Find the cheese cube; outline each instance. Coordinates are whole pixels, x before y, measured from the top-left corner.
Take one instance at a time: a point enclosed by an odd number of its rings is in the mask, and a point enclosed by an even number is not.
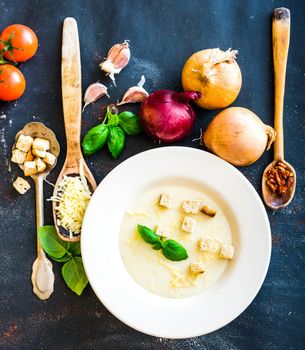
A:
[[[216,245],[214,240],[208,237],[203,237],[199,239],[198,244],[199,250],[203,252],[215,252],[217,249]]]
[[[27,176],[33,175],[37,173],[38,171],[36,166],[36,162],[34,161],[28,161],[24,163],[24,175]]]
[[[220,257],[224,259],[227,259],[232,260],[234,256],[234,251],[235,253],[234,247],[231,245],[224,245],[226,244],[222,245],[222,247],[220,251]]]
[[[27,153],[25,160],[26,161],[30,161],[34,160],[35,156],[34,158],[34,155],[33,155],[31,150],[30,149]]]
[[[182,203],[182,208],[185,213],[190,214],[195,214],[199,213],[202,203],[202,202],[203,201],[194,199],[195,200],[188,199],[190,200],[184,200],[183,205]]]
[[[52,166],[54,165],[56,161],[56,157],[51,153],[50,152],[46,152],[46,154],[44,158],[43,159],[44,162]]]
[[[28,152],[31,148],[33,142],[33,138],[31,136],[27,135],[20,135],[18,139],[16,144],[16,148],[24,152]]]
[[[20,177],[19,177],[14,181],[13,186],[20,194],[25,194],[30,188],[31,187],[29,183],[24,179]]]
[[[43,172],[46,168],[46,164],[41,158],[37,157],[35,160],[36,165],[38,172]]]
[[[35,149],[42,150],[40,151],[45,151],[50,149],[50,141],[42,138],[35,138],[33,141],[32,148]]]
[[[190,265],[190,271],[195,274],[200,274],[205,272],[206,270],[204,263],[202,261],[198,261],[193,263]]]
[[[33,148],[32,150],[32,154],[35,156],[42,158],[45,158],[46,154],[46,151],[45,150],[41,150]]]
[[[193,219],[189,217],[185,217],[182,224],[181,229],[186,232],[191,233],[193,233],[195,228],[196,221]]]
[[[168,208],[172,208],[173,206],[173,200],[171,196],[172,195],[170,195],[166,193],[162,193],[160,197],[159,204],[161,206]]]
[[[155,232],[158,236],[164,237],[168,238],[171,234],[171,229],[166,226],[162,225],[158,225]]]
[[[26,158],[27,153],[22,151],[18,149],[14,149],[12,152],[12,154],[11,161],[18,164],[23,164]]]

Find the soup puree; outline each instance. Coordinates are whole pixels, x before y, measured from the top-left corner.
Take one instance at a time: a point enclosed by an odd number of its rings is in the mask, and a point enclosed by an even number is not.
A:
[[[127,210],[122,221],[120,232],[120,248],[122,257],[127,269],[134,280],[144,288],[151,292],[164,297],[173,298],[188,297],[199,293],[216,281],[222,276],[231,261],[219,258],[219,250],[222,244],[232,244],[232,229],[228,219],[220,206],[215,200],[197,188],[179,185],[167,185],[165,186],[156,186],[140,194]],[[137,224],[145,225],[155,231],[157,225],[162,225],[170,228],[171,232],[170,237],[180,243],[188,251],[188,259],[181,261],[171,261],[164,257],[161,250],[154,250],[151,245],[144,242],[137,230]],[[187,214],[182,211],[182,202],[187,199],[202,199],[203,203],[217,211],[215,217],[210,217],[200,212],[196,214]],[[201,252],[198,247],[198,242],[201,237],[208,237],[213,238],[218,249],[215,253],[207,252]],[[185,215],[193,218],[196,222],[194,233],[188,233],[181,230],[181,226]],[[160,193],[169,193],[173,199],[173,209],[164,208],[159,205]],[[207,270],[201,274],[190,273],[190,264],[202,260]]]

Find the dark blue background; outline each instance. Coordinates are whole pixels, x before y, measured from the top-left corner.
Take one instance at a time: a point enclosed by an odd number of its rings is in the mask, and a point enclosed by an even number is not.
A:
[[[217,0],[159,1],[76,1],[36,1],[0,0],[1,28],[13,23],[23,23],[33,28],[38,36],[40,44],[36,57],[20,67],[27,80],[27,91],[18,102],[0,103],[0,115],[5,114],[0,121],[1,142],[0,149],[0,224],[1,228],[0,257],[0,349],[7,349],[248,349],[303,349],[305,345],[305,240],[304,227],[305,219],[303,203],[305,182],[304,174],[305,92],[305,3],[301,1],[221,1]],[[60,75],[61,33],[63,18],[73,15],[78,21],[81,47],[83,88],[98,80],[109,85],[113,101],[119,98],[128,87],[137,83],[143,73],[147,79],[146,87],[149,92],[164,88],[181,90],[180,73],[185,60],[195,51],[209,47],[232,48],[239,50],[238,62],[243,73],[243,88],[234,105],[247,107],[255,112],[268,124],[273,124],[273,82],[271,36],[271,9],[284,5],[291,9],[291,41],[288,64],[285,106],[285,121],[286,159],[295,166],[298,177],[297,190],[293,201],[288,208],[277,212],[268,211],[273,237],[273,247],[271,263],[265,283],[254,301],[241,316],[224,328],[206,336],[178,341],[155,338],[134,331],[119,321],[106,310],[88,286],[80,298],[67,288],[62,279],[59,265],[54,263],[56,279],[54,294],[47,302],[40,301],[32,294],[30,278],[32,263],[35,258],[35,231],[34,190],[21,197],[11,188],[12,181],[21,172],[15,165],[9,173],[8,160],[15,133],[31,120],[41,121],[54,130],[62,146],[60,162],[48,179],[54,182],[63,163],[65,144],[62,113]],[[98,182],[121,161],[137,153],[157,146],[145,135],[128,139],[124,154],[115,162],[105,149],[89,159],[88,163]],[[118,88],[114,88],[99,70],[98,65],[112,44],[130,39],[132,57],[130,63],[117,78]],[[196,126],[188,138],[176,144],[200,148],[198,143],[192,142],[207,125],[217,111],[197,110]],[[272,151],[264,154],[258,162],[249,167],[240,169],[260,193],[261,172],[272,159]],[[83,132],[97,124],[101,106],[106,99],[87,108],[83,116]],[[47,202],[45,210],[45,222],[51,224],[51,206]],[[51,196],[52,188],[45,183],[45,196]]]

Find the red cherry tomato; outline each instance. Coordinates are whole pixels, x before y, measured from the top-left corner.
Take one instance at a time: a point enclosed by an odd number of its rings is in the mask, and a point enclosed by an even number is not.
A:
[[[14,24],[5,28],[1,33],[0,38],[2,41],[0,45],[0,49],[2,49],[6,46],[8,47],[8,51],[5,52],[4,57],[8,60],[18,62],[23,62],[29,60],[36,53],[38,45],[38,40],[36,34],[28,27],[24,25],[20,24]],[[5,42],[6,44],[2,43]]]
[[[23,95],[25,88],[26,84],[25,79],[23,75],[19,69],[12,65],[8,64],[0,65],[0,100],[5,101],[10,101],[15,100],[19,98]]]

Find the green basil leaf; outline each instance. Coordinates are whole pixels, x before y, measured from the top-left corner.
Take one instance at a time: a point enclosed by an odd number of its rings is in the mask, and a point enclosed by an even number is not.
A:
[[[134,113],[127,111],[123,111],[125,112],[122,112],[118,115],[119,119],[119,124],[128,135],[136,135],[142,132],[142,129],[140,124],[139,119]]]
[[[188,258],[188,255],[186,249],[181,245],[177,242],[175,240],[169,239],[164,242],[162,249],[163,255],[170,260],[175,261],[179,261],[184,260]]]
[[[119,118],[118,114],[113,114],[109,113],[108,116],[108,125],[111,126],[115,126],[119,125]]]
[[[74,256],[80,256],[81,254],[80,243],[79,241],[77,242],[67,242],[67,250]]]
[[[113,126],[109,128],[109,130],[108,147],[114,159],[117,159],[119,155],[120,155],[124,148],[125,140],[125,134],[122,128],[118,126]]]
[[[151,247],[155,250],[160,250],[162,247],[162,243],[160,242],[158,242],[156,243]]]
[[[81,295],[84,289],[88,283],[88,279],[85,273],[81,257],[73,257],[73,258],[64,264],[62,268],[62,274],[65,281],[69,288],[73,291],[78,295]]]
[[[54,226],[50,226],[46,225],[47,226],[43,226],[38,229],[38,234],[42,247],[47,254],[53,259],[57,261],[66,261],[70,259],[71,255],[68,251],[67,246],[68,242],[61,240],[57,234]]]
[[[68,252],[69,253],[67,253],[63,256],[59,258],[52,257],[52,261],[53,260],[57,262],[65,262],[69,261],[72,257],[72,254]]]
[[[108,125],[104,124],[100,124],[93,128],[88,131],[83,140],[82,145],[83,151],[85,156],[89,156],[95,153],[103,147],[108,137],[109,133]]]
[[[151,244],[160,243],[161,241],[158,235],[149,228],[145,226],[141,225],[138,224],[137,227],[138,232],[142,238],[145,242]]]

